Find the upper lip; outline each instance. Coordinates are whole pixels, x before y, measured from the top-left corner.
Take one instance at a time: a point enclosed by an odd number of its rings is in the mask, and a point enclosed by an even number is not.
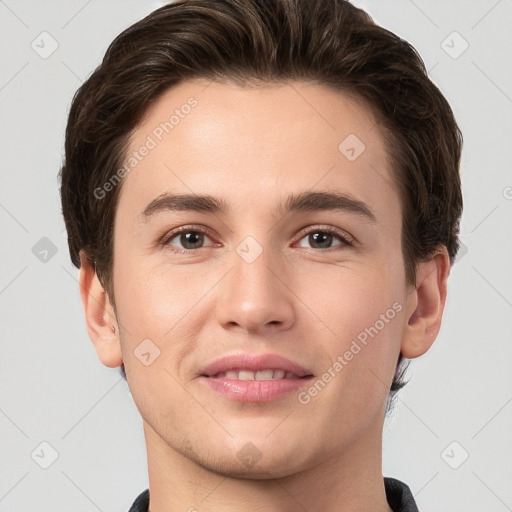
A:
[[[260,355],[246,354],[238,354],[220,358],[207,365],[201,371],[201,376],[213,376],[221,372],[232,370],[249,370],[254,372],[269,369],[280,369],[294,374],[300,377],[312,375],[311,372],[298,364],[282,356],[275,354],[264,354]]]

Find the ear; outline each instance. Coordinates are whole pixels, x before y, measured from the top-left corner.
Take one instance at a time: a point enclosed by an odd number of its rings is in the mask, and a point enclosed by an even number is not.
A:
[[[114,310],[106,293],[98,278],[95,269],[88,260],[86,256],[81,253],[81,261],[79,282],[82,302],[84,309],[88,333],[90,338],[94,345],[99,360],[106,366],[111,368],[120,366],[123,362],[119,336],[119,329]]]
[[[450,261],[446,246],[440,246],[434,256],[426,262],[421,262],[417,268],[416,286],[408,294],[406,307],[408,323],[405,328],[401,346],[401,353],[406,358],[411,359],[421,356],[431,347],[439,332],[447,294],[447,281],[450,270]]]

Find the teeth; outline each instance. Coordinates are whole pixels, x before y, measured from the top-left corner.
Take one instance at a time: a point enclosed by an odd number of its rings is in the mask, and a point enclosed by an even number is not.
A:
[[[277,370],[267,369],[254,372],[247,370],[232,370],[224,372],[221,372],[214,376],[216,378],[224,378],[247,381],[248,380],[273,380],[286,378],[289,379],[298,379],[299,377],[291,372],[286,372],[283,370]]]
[[[276,379],[280,379],[284,378],[286,372],[283,370],[274,370],[273,378]]]
[[[254,376],[255,381],[256,380],[272,380],[273,378],[273,370],[264,370],[262,371],[257,371]]]

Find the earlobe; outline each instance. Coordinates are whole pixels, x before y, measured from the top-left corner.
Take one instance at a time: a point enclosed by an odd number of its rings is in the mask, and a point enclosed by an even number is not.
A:
[[[89,336],[95,347],[96,352],[99,359],[105,366],[113,368],[120,366],[123,362],[119,336],[119,329],[114,310],[105,291],[98,278],[95,269],[87,259],[81,255],[80,277],[79,279],[81,298],[84,309],[85,317]]]
[[[421,356],[431,347],[439,332],[446,299],[447,287],[447,281],[450,270],[450,261],[446,247],[441,246],[432,258],[428,261],[419,263],[417,273],[416,287],[412,289],[408,296],[406,309],[408,315],[401,346],[401,352],[404,357],[411,359]]]

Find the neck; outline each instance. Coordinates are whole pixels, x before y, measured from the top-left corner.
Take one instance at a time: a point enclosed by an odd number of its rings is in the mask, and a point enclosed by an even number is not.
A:
[[[393,512],[387,503],[382,473],[382,414],[362,432],[360,436],[340,451],[334,449],[320,457],[320,462],[314,461],[294,473],[274,478],[271,471],[260,472],[247,476],[235,476],[229,467],[224,470],[216,466],[214,472],[201,460],[183,443],[178,448],[169,446],[148,423],[144,422],[144,431],[147,449],[150,498],[149,512],[172,512],[176,511],[198,512],[204,510],[211,512],[241,512],[259,510],[270,512],[296,512],[300,510],[321,510],[325,512],[345,512],[359,510],[371,510],[375,512]]]

